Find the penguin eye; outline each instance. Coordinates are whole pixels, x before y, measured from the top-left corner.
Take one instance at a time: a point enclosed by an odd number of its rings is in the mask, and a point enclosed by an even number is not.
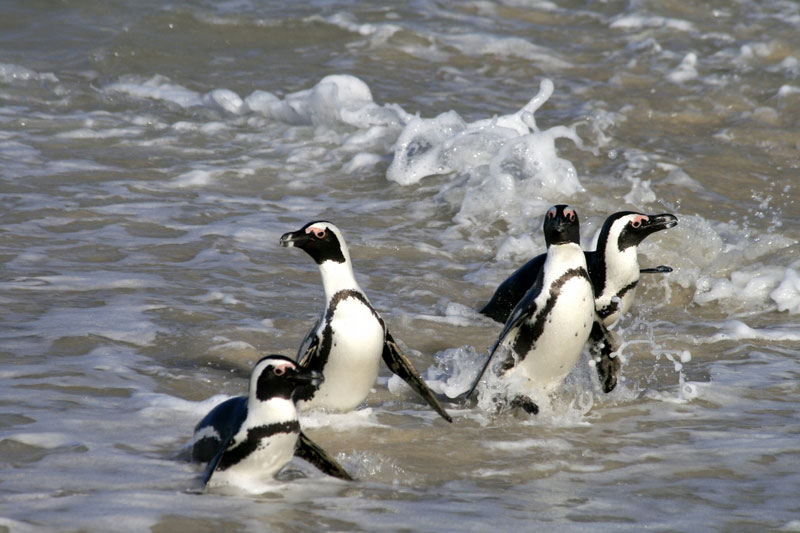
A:
[[[644,216],[638,216],[631,221],[631,226],[635,229],[636,229],[642,226],[643,222],[648,220],[648,217]]]
[[[281,376],[285,374],[286,371],[284,366],[279,366],[281,367],[275,367],[273,370],[273,374],[277,376]]]
[[[556,214],[556,212],[555,208],[552,208],[548,210],[546,214],[546,218],[551,219],[555,218]]]
[[[306,233],[312,233],[316,238],[321,239],[322,239],[326,236],[326,232],[325,228],[313,227],[311,227],[306,230]]]
[[[565,210],[565,212],[564,213],[566,218],[570,221],[574,221],[575,219],[575,212],[572,210]]]

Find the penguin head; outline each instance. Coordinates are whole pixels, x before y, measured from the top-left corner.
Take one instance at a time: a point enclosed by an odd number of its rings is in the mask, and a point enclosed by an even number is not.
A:
[[[293,360],[282,355],[268,355],[259,360],[254,367],[250,381],[250,395],[261,401],[266,401],[272,398],[278,398],[291,399],[296,388],[303,386],[310,386],[317,387],[323,382],[323,376],[319,372],[299,367]]]
[[[678,224],[676,216],[669,214],[647,215],[629,211],[622,211],[609,216],[602,227],[598,241],[598,250],[602,243],[616,243],[618,249],[621,253],[630,247],[636,247],[648,236],[655,232],[673,227]]]
[[[559,244],[572,243],[580,244],[579,233],[579,221],[577,213],[574,209],[567,205],[560,204],[552,207],[546,212],[543,227],[545,239],[547,246]]]
[[[349,255],[342,235],[338,228],[330,222],[324,221],[315,221],[307,224],[297,231],[285,233],[280,240],[280,244],[284,247],[298,247],[307,253],[320,265],[327,261],[332,261],[336,263],[345,263],[349,261]]]

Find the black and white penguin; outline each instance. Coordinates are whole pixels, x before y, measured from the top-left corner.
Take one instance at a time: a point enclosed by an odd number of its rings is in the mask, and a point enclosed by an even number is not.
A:
[[[613,213],[607,218],[598,235],[597,251],[585,252],[588,269],[595,293],[595,304],[598,315],[590,336],[592,343],[592,355],[597,364],[597,369],[603,390],[608,393],[615,388],[619,369],[619,360],[611,356],[618,346],[616,336],[607,329],[631,308],[635,292],[641,273],[666,273],[673,270],[668,266],[641,269],[638,262],[637,247],[650,234],[677,225],[677,218],[670,214],[649,215],[628,211]],[[542,254],[532,259],[516,271],[498,287],[489,303],[481,309],[481,313],[499,322],[505,322],[512,310],[534,283],[545,261],[546,255]]]
[[[547,249],[543,263],[534,282],[512,311],[498,339],[491,349],[486,363],[465,397],[471,396],[501,345],[508,349],[508,355],[499,368],[501,376],[519,372],[528,382],[530,388],[550,392],[558,388],[576,364],[587,341],[595,319],[594,294],[584,255],[580,245],[578,216],[574,209],[565,205],[556,205],[546,212],[543,227]],[[533,414],[539,410],[530,399],[525,398],[520,402],[518,398],[511,402],[524,408]]]
[[[635,291],[641,273],[665,273],[673,271],[669,266],[641,269],[638,262],[637,247],[648,236],[655,232],[673,227],[677,224],[677,218],[671,214],[647,215],[629,211],[623,211],[609,215],[599,233],[596,251],[584,252],[595,295],[595,305],[598,317],[590,333],[592,358],[595,362],[603,392],[610,392],[615,388],[620,367],[619,359],[613,356],[619,345],[616,335],[608,329],[632,307]],[[545,261],[546,255],[542,254],[530,260],[516,271],[497,288],[491,300],[481,309],[481,313],[499,322],[505,322],[514,307],[534,283]]]
[[[308,460],[327,474],[344,479],[351,479],[344,469],[302,433],[293,396],[299,386],[317,387],[323,380],[318,372],[298,367],[294,361],[282,355],[270,355],[258,360],[251,374],[248,395],[229,399],[216,406],[196,425],[191,446],[192,461],[208,464],[202,478],[203,485],[235,485],[255,492],[274,479],[276,473],[296,455]]]
[[[636,247],[648,236],[655,232],[673,227],[677,224],[677,218],[670,214],[649,215],[628,211],[613,213],[607,218],[600,231],[596,251],[585,252],[586,260],[595,293],[597,311],[606,326],[613,324],[619,317],[620,313],[626,314],[632,305],[635,291],[641,273],[664,273],[672,271],[671,267],[662,266],[640,270]],[[504,324],[513,309],[534,283],[545,261],[546,255],[542,254],[533,258],[517,270],[498,287],[490,301],[480,310],[482,314]]]
[[[280,240],[282,246],[300,248],[310,255],[319,266],[325,294],[325,309],[302,343],[298,355],[298,366],[320,372],[326,380],[319,388],[305,387],[298,391],[298,405],[300,409],[321,408],[339,411],[350,411],[364,401],[377,379],[381,357],[393,373],[397,374],[422,396],[433,409],[448,421],[452,420],[389,333],[383,320],[370,303],[356,282],[348,250],[340,230],[332,223],[325,221],[314,221],[295,231],[284,234]]]

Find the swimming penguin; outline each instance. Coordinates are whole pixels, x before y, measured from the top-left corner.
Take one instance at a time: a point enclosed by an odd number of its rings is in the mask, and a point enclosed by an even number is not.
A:
[[[544,261],[533,284],[513,309],[498,339],[491,349],[486,363],[465,397],[471,396],[500,346],[506,346],[510,352],[499,368],[502,376],[512,372],[520,372],[528,380],[531,387],[551,391],[558,387],[576,364],[587,341],[596,315],[592,284],[588,273],[585,256],[580,246],[578,214],[567,205],[555,205],[546,212],[543,227],[547,249]],[[521,397],[513,400],[511,405],[519,405],[532,414],[539,409],[529,398]]]
[[[673,227],[677,224],[677,218],[671,214],[647,215],[629,211],[622,211],[610,215],[603,224],[598,236],[597,251],[584,252],[595,295],[595,305],[599,319],[591,331],[592,354],[598,364],[597,368],[603,390],[609,393],[615,386],[620,361],[610,356],[618,348],[618,340],[607,328],[616,322],[621,314],[626,314],[632,306],[636,287],[641,273],[665,273],[673,271],[670,267],[664,266],[640,270],[636,247],[650,234]],[[546,255],[542,254],[532,259],[516,271],[497,288],[491,300],[481,309],[481,313],[499,322],[505,322],[514,307],[534,283],[545,261]]]
[[[234,485],[244,487],[258,487],[271,481],[276,473],[296,455],[309,461],[327,474],[346,480],[352,479],[343,468],[305,435],[299,425],[293,394],[299,386],[317,387],[323,378],[318,372],[298,367],[294,361],[282,355],[270,355],[258,360],[251,375],[248,395],[231,398],[216,406],[196,425],[192,443],[192,461],[208,464],[202,477],[202,485]]]
[[[310,255],[318,265],[321,273],[326,302],[324,311],[303,342],[298,353],[298,366],[320,372],[326,379],[319,388],[304,387],[298,391],[298,408],[303,409],[319,407],[340,411],[350,411],[364,401],[377,379],[381,357],[392,372],[401,377],[439,414],[449,422],[452,420],[389,333],[384,322],[356,282],[348,250],[340,230],[332,222],[316,221],[307,224],[299,230],[284,234],[279,241],[283,247],[299,247]]]

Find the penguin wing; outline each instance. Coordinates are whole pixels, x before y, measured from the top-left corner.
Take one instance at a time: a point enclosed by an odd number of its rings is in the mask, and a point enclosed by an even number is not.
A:
[[[533,315],[537,309],[536,300],[542,291],[543,279],[543,268],[538,273],[535,283],[529,289],[522,299],[516,304],[497,340],[491,348],[487,359],[477,377],[464,397],[466,399],[472,396],[477,386],[480,382],[493,357],[497,350],[507,337],[513,333],[525,319]]]
[[[202,476],[202,487],[208,486],[207,485],[217,467],[218,464],[233,439],[234,433],[230,433],[225,439],[216,455],[209,462]]]
[[[350,481],[354,480],[339,463],[331,457],[320,447],[301,431],[300,431],[294,455],[311,463],[324,473],[337,478]]]
[[[424,382],[411,362],[402,352],[396,342],[388,331],[386,331],[382,358],[392,372],[401,378],[416,392],[425,399],[428,404],[441,416],[449,422],[453,422],[451,416],[445,411],[428,386]]]
[[[659,266],[650,268],[646,268],[640,269],[640,273],[668,273],[673,271],[673,268],[665,265],[661,265]]]
[[[208,464],[202,476],[202,487],[205,487],[216,469],[220,460],[232,442],[234,435],[238,432],[247,416],[247,397],[241,396],[227,400],[216,407],[197,424],[195,432],[209,426],[213,427],[217,434],[216,438],[211,439],[211,443],[205,443],[202,448],[198,448],[198,443],[194,444],[197,450],[193,450],[193,458],[198,461],[208,460]],[[203,439],[200,443],[207,440]]]
[[[498,287],[491,299],[479,312],[484,315],[498,322],[505,323],[516,306],[535,283],[542,269],[546,258],[546,254],[542,254],[530,260],[518,269],[502,283]]]
[[[316,358],[318,354],[320,343],[319,335],[317,333],[323,317],[320,317],[308,332],[305,337],[298,351],[298,355],[297,360],[298,366],[305,368],[313,368],[312,363]]]

